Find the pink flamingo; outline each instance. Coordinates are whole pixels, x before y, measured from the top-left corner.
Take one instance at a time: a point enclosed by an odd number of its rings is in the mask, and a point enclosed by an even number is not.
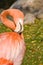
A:
[[[1,64],[3,65],[21,65],[25,52],[25,48],[26,49],[24,40],[22,30],[23,32],[23,23],[24,15],[20,10],[16,9],[6,9],[8,10],[4,10],[1,14],[1,19],[3,24],[8,27],[12,29],[14,32],[5,32],[0,34],[0,58],[2,58],[1,61],[3,63],[2,59],[6,60],[6,61],[8,64],[5,63],[5,60],[4,63],[6,64]],[[8,17],[5,16],[9,15],[13,17],[13,21],[12,21],[6,18]],[[11,63],[9,64],[9,62],[10,60]]]

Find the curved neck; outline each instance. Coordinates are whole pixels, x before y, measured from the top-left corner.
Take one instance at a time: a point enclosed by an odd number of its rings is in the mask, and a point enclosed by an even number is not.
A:
[[[24,14],[20,11],[16,9],[7,9],[9,10],[4,10],[1,14],[1,19],[3,24],[8,27],[12,29],[13,30],[17,31],[16,32],[20,31],[21,33],[23,26],[21,22],[23,21],[18,21],[19,18],[19,20],[24,18]],[[13,21],[12,21],[6,18],[8,17],[5,17],[9,15],[13,17]],[[22,28],[20,28],[21,25]]]
[[[8,15],[7,11],[3,12],[2,11],[1,17],[2,23],[6,26],[12,29],[13,30],[14,30],[16,26],[15,25],[13,22],[14,21],[9,20],[6,16]]]

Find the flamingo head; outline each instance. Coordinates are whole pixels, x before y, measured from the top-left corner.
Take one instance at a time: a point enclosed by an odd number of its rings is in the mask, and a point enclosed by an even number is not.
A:
[[[16,32],[20,32],[19,33],[23,31],[23,22],[24,16],[23,12],[19,11],[21,10],[15,9],[6,9],[8,10],[4,10],[1,14],[1,19],[4,25],[5,25],[10,28]],[[7,15],[8,15],[12,16],[13,20],[13,21],[7,19],[6,16]]]

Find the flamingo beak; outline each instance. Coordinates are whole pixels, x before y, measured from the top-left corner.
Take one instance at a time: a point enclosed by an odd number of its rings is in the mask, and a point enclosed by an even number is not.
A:
[[[23,21],[24,20],[20,19],[19,20],[20,29],[19,32],[23,32]]]
[[[23,20],[22,19],[18,19],[18,22],[14,31],[19,33],[23,32]]]

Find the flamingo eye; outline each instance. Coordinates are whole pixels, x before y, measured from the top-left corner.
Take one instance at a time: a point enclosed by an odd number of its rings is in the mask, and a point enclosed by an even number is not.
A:
[[[6,17],[13,22],[14,22],[13,17],[12,16],[8,14]]]
[[[7,19],[11,20],[11,23],[12,21],[15,25],[16,26],[15,22],[12,16],[8,14],[6,17],[7,17]]]

